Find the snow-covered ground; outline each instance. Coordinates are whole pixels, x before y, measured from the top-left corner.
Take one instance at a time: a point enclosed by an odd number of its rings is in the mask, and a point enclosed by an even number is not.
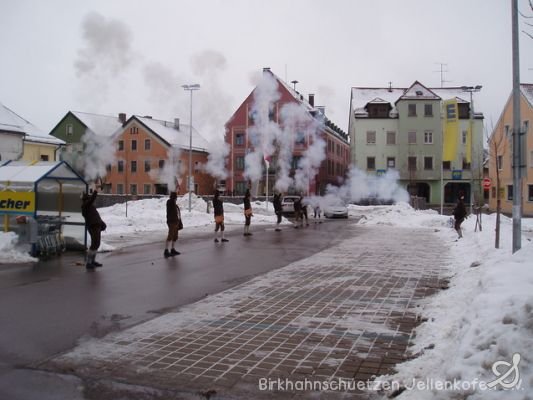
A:
[[[423,309],[423,315],[428,320],[418,327],[413,352],[418,356],[411,361],[398,365],[398,374],[377,378],[383,388],[406,387],[399,399],[525,399],[529,390],[533,385],[533,369],[531,365],[533,342],[533,219],[522,219],[522,249],[511,255],[512,220],[502,215],[500,249],[494,249],[495,215],[483,215],[481,232],[477,229],[475,216],[469,217],[463,224],[464,238],[457,240],[457,235],[450,225],[450,218],[431,211],[415,211],[405,203],[393,206],[349,206],[350,217],[360,218],[359,224],[421,228],[432,228],[442,239],[442,252],[448,252],[452,262],[449,268],[450,289],[442,291],[428,300]],[[117,205],[99,210],[108,226],[103,239],[109,241],[128,234],[138,234],[149,242],[152,236],[144,233],[151,232],[165,233],[165,199],[128,202],[128,218],[125,217],[125,205]],[[207,203],[195,197],[192,213],[187,212],[188,197],[179,199],[185,230],[195,227],[207,231],[214,229],[212,213],[207,214]],[[17,251],[13,234],[1,233],[0,238],[0,262],[21,262],[25,256]],[[518,372],[522,390],[500,391],[484,391],[486,384],[504,377],[507,370],[512,372],[503,383],[512,381]],[[267,211],[264,203],[255,203],[253,224],[274,224],[275,220],[271,203]],[[225,204],[225,216],[227,225],[241,226],[243,222],[242,205]],[[439,390],[443,385],[454,386],[451,391]],[[516,369],[512,371],[513,357]],[[495,389],[503,387],[499,383]]]

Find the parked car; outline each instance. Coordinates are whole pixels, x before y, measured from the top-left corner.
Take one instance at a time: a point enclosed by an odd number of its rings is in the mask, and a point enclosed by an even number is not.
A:
[[[288,195],[283,197],[282,202],[282,214],[293,214],[294,212],[294,202],[300,197],[296,195]]]
[[[344,205],[333,205],[329,206],[326,206],[324,210],[324,216],[327,218],[348,218],[348,208]]]

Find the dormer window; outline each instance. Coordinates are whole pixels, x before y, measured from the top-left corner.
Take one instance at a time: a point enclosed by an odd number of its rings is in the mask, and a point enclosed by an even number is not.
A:
[[[417,96],[422,96],[423,94],[423,92],[419,90],[418,90],[415,92]]]

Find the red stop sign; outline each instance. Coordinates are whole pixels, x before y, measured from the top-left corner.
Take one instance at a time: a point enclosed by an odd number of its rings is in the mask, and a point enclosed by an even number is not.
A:
[[[486,191],[487,190],[491,188],[491,179],[487,177],[483,179],[483,187]]]

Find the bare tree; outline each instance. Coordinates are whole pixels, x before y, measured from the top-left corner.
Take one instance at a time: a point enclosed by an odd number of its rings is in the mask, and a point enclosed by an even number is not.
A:
[[[495,238],[495,248],[500,248],[500,226],[501,204],[501,198],[500,189],[501,185],[500,172],[501,165],[500,158],[503,155],[505,143],[505,135],[501,124],[497,132],[492,129],[493,132],[491,137],[487,139],[489,150],[491,154],[489,154],[489,167],[491,162],[494,167],[496,172],[496,215]]]
[[[519,11],[519,14],[526,20],[533,20],[533,0],[528,0],[529,5],[529,9],[526,14]],[[533,40],[533,34],[525,30],[521,31]],[[528,22],[524,21],[524,24],[532,28],[533,28],[533,23]],[[533,31],[533,29],[530,30]]]

